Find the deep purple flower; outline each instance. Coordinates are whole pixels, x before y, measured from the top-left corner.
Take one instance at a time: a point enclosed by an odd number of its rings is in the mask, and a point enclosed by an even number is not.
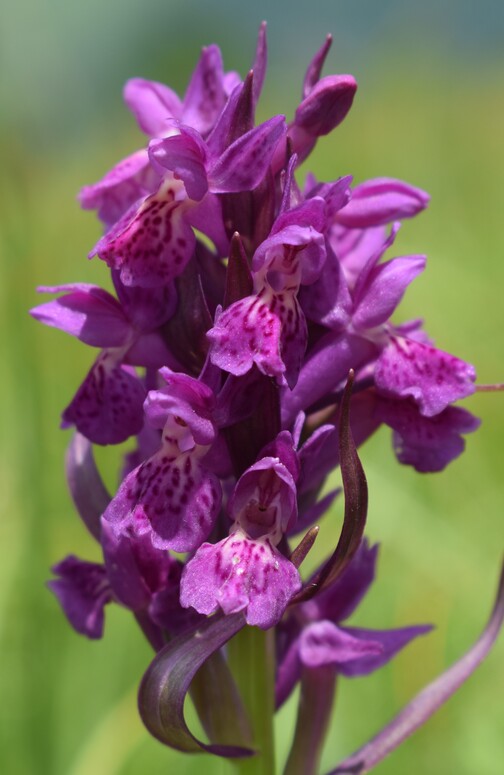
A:
[[[278,706],[285,701],[300,678],[302,669],[330,666],[337,672],[348,677],[355,677],[365,675],[385,665],[394,655],[414,638],[430,631],[431,626],[415,626],[385,631],[341,626],[341,622],[353,613],[373,582],[378,546],[370,548],[364,540],[355,557],[340,578],[310,601],[301,604],[279,629],[278,641],[280,649],[276,691]]]

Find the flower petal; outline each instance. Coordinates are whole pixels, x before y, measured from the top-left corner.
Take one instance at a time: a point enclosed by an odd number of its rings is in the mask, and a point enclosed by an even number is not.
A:
[[[134,77],[126,82],[123,92],[123,97],[126,104],[135,117],[141,130],[150,137],[154,137],[165,134],[168,120],[181,117],[182,104],[179,98],[172,89],[161,83]]]
[[[112,600],[112,591],[108,582],[104,565],[83,561],[74,556],[70,555],[52,568],[52,572],[57,574],[60,578],[48,582],[48,586],[58,599],[72,627],[79,633],[93,639],[98,639],[102,637],[104,620],[104,605]]]
[[[427,344],[395,335],[378,360],[375,369],[375,385],[386,394],[403,398],[412,397],[419,406],[421,415],[431,417],[441,412],[452,402],[470,395],[474,392],[476,375],[474,367],[458,358]]]
[[[185,567],[181,582],[181,604],[186,607],[193,606],[199,613],[212,614],[220,608],[228,615],[245,610],[247,623],[268,629],[279,622],[292,596],[299,590],[301,583],[298,572],[293,564],[265,539],[252,541],[239,530],[217,544],[203,544]]]
[[[104,351],[100,355],[69,405],[62,414],[62,428],[74,425],[80,433],[94,443],[103,445],[120,443],[139,432],[143,424],[143,404],[145,397],[145,389],[132,368],[121,365],[111,353]]]
[[[194,249],[195,237],[191,228],[184,219],[185,207],[180,198],[180,190],[183,184],[173,180],[165,180],[156,192],[134,206],[125,215],[97,244],[89,256],[97,255],[113,269],[120,270],[121,281],[126,285],[139,285],[143,287],[155,287],[160,284],[169,285],[183,270],[190,258]]]
[[[300,636],[299,651],[301,661],[307,667],[319,667],[323,665],[332,665],[338,668],[346,663],[368,657],[374,657],[382,652],[382,647],[379,641],[356,637],[327,620],[323,620],[309,624],[304,628]]]
[[[175,459],[171,458],[161,450],[128,475],[104,514],[104,518],[112,523],[118,532],[139,535],[149,533],[153,545],[159,549],[171,549],[178,552],[193,551],[206,539],[214,524],[221,503],[221,490],[219,481],[215,475],[201,466],[192,451],[180,455]]]
[[[350,202],[341,210],[336,215],[337,222],[349,228],[364,228],[381,225],[405,218],[412,217],[425,209],[430,199],[427,193],[400,180],[389,178],[377,178],[366,181],[354,188]]]
[[[276,116],[246,133],[239,138],[226,149],[209,171],[209,190],[215,193],[230,193],[244,191],[250,191],[257,187],[265,176],[280,138],[286,133],[284,116]]]
[[[353,677],[366,675],[380,668],[390,661],[396,654],[416,637],[429,633],[433,627],[429,625],[420,625],[391,630],[378,631],[359,628],[344,628],[347,634],[365,642],[372,642],[381,646],[380,650],[367,654],[363,654],[352,662],[341,664],[338,669],[343,674],[348,677]]]
[[[126,344],[132,333],[132,329],[118,301],[110,294],[99,287],[82,283],[57,286],[45,286],[37,288],[39,292],[52,293],[69,292],[56,299],[33,308],[30,313],[34,318],[45,324],[62,330],[76,337],[86,344],[101,348],[120,347]]]

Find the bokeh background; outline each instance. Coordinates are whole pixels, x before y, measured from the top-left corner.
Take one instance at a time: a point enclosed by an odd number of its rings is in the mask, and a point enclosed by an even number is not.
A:
[[[140,136],[121,101],[121,84],[134,74],[164,81],[182,93],[202,44],[217,42],[224,52],[226,68],[246,72],[252,60],[257,28],[263,17],[269,21],[270,63],[259,119],[273,112],[293,115],[306,63],[330,30],[335,39],[325,72],[353,72],[360,84],[352,113],[333,136],[320,142],[309,165],[324,180],[352,172],[357,182],[379,174],[400,177],[432,193],[430,210],[403,226],[396,253],[427,252],[428,270],[408,291],[400,319],[421,315],[438,345],[476,364],[481,382],[504,381],[504,56],[504,7],[499,0],[423,0],[346,0],[257,2],[188,0],[20,0],[2,5],[0,24],[1,109],[0,238],[1,435],[0,462],[0,771],[9,775],[148,775],[231,772],[230,765],[205,757],[187,758],[173,753],[148,737],[136,715],[135,690],[151,654],[127,611],[108,608],[105,640],[91,643],[71,631],[45,585],[50,566],[69,552],[98,561],[97,549],[73,513],[64,482],[62,461],[69,433],[58,430],[59,417],[94,357],[83,345],[31,321],[26,310],[37,302],[34,286],[82,280],[103,284],[106,271],[100,261],[87,262],[86,255],[100,231],[92,214],[80,212],[74,197],[80,187],[99,178],[118,158],[140,146]],[[382,543],[378,581],[353,620],[355,624],[378,628],[433,621],[437,630],[408,648],[391,665],[370,678],[341,681],[333,721],[323,759],[324,771],[379,729],[422,686],[463,653],[478,635],[491,607],[503,545],[504,394],[479,394],[464,403],[484,420],[480,431],[468,440],[466,453],[442,474],[421,476],[396,464],[385,428],[361,449],[370,488],[369,537]],[[499,775],[504,763],[504,644],[504,638],[465,687],[416,735],[375,770],[380,775],[475,775]],[[278,759],[285,757],[295,717],[292,702],[278,717]],[[324,544],[336,533],[343,507],[339,503],[323,523]],[[110,484],[115,480],[116,450],[99,455]]]

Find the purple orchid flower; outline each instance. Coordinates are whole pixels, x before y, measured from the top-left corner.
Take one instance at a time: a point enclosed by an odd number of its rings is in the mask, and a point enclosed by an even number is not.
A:
[[[289,469],[277,457],[262,457],[240,477],[230,498],[228,509],[234,523],[229,536],[216,544],[203,543],[185,567],[181,585],[181,605],[194,607],[199,613],[210,614],[220,608],[227,614],[245,611],[247,624],[267,629],[278,623],[289,601],[302,585],[296,568],[276,547],[285,532],[295,522],[297,514],[295,482]]]
[[[118,533],[138,536],[150,534],[153,547],[181,552],[194,550],[209,534],[214,524],[221,503],[221,488],[219,479],[201,462],[216,435],[210,416],[214,400],[212,391],[200,382],[185,375],[174,374],[162,369],[162,374],[171,390],[150,391],[145,404],[145,412],[151,425],[162,430],[159,450],[130,473],[125,479],[104,514],[104,519],[112,524]]]
[[[215,325],[207,334],[212,345],[210,356],[214,364],[237,376],[247,373],[255,362],[261,373],[277,377],[281,383],[286,380],[291,388],[295,385],[307,343],[307,330],[305,318],[297,297],[301,284],[314,283],[322,269],[325,258],[325,250],[323,236],[324,200],[315,198],[295,209],[281,215],[275,223],[268,239],[259,246],[252,260],[254,294],[236,302],[218,316]]]
[[[279,656],[276,689],[277,707],[284,703],[300,679],[303,670],[325,666],[331,666],[335,672],[348,677],[354,677],[366,675],[383,666],[400,650],[416,637],[431,631],[431,626],[416,626],[393,630],[377,631],[351,627],[342,627],[340,623],[352,615],[374,581],[378,546],[371,547],[364,541],[350,564],[338,580],[315,597],[296,608],[279,628],[278,637]]]
[[[217,46],[204,47],[183,99],[162,83],[136,78],[127,82],[123,96],[148,142],[79,194],[82,207],[97,210],[106,230],[91,252],[109,268],[116,296],[95,285],[71,284],[40,288],[58,297],[32,309],[33,317],[99,350],[94,364],[63,415],[63,425],[77,428],[66,457],[67,479],[76,510],[103,552],[103,563],[90,563],[71,555],[53,567],[56,578],[49,582],[73,628],[90,638],[102,637],[105,605],[114,601],[130,610],[156,653],[139,687],[139,709],[146,727],[158,740],[178,750],[252,759],[264,773],[275,771],[269,736],[275,686],[271,646],[276,638],[276,700],[280,706],[300,683],[297,728],[284,772],[317,775],[338,676],[361,677],[380,668],[430,626],[370,630],[346,624],[374,580],[377,547],[369,547],[364,537],[368,500],[366,478],[357,450],[383,423],[392,429],[394,450],[399,461],[423,472],[440,471],[464,450],[463,435],[476,430],[480,421],[454,403],[474,393],[476,375],[472,365],[433,346],[418,319],[397,325],[391,321],[407,289],[426,266],[422,254],[387,257],[402,221],[422,213],[430,199],[424,191],[395,178],[376,178],[354,185],[349,174],[325,183],[310,175],[301,187],[296,172],[320,138],[339,125],[352,105],[357,85],[352,75],[321,75],[331,43],[329,36],[306,68],[301,101],[289,123],[280,114],[256,124],[255,113],[266,70],[266,25],[260,27],[253,68],[244,78],[225,69]],[[433,712],[465,680],[491,648],[503,621],[501,589],[491,622],[469,654],[423,692],[391,724],[332,773],[366,773]],[[331,549],[328,559],[307,579],[300,569],[320,530],[317,523],[342,489],[345,511],[336,541],[324,523],[323,535]],[[93,444],[116,444],[131,438],[133,443],[123,456],[118,490],[110,496],[93,457]],[[189,691],[208,740],[204,743],[191,732],[184,717],[184,700]],[[341,469],[342,487],[323,488],[336,467]],[[256,676],[250,657],[263,660]]]

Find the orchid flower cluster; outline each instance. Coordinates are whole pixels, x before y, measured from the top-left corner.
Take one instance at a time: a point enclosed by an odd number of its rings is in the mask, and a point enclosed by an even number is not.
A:
[[[329,37],[307,67],[300,104],[289,122],[281,114],[255,125],[255,113],[266,70],[266,30],[261,25],[252,69],[243,81],[236,72],[225,72],[218,47],[204,48],[182,99],[164,84],[134,78],[126,84],[123,98],[147,137],[146,146],[121,161],[98,182],[81,190],[81,206],[97,211],[105,232],[90,253],[109,268],[115,295],[99,286],[78,283],[39,289],[58,296],[32,310],[33,317],[99,350],[95,361],[63,414],[63,426],[76,429],[67,457],[67,477],[76,508],[104,554],[102,564],[68,556],[53,568],[56,577],[50,584],[73,628],[90,639],[102,637],[105,605],[113,602],[131,610],[156,653],[140,687],[139,710],[150,733],[174,749],[260,761],[258,773],[275,771],[240,688],[239,670],[246,670],[244,638],[264,635],[275,655],[267,691],[278,709],[301,683],[298,723],[285,773],[316,773],[332,706],[336,676],[360,677],[380,668],[429,625],[370,631],[345,625],[374,580],[378,548],[364,538],[367,504],[366,482],[356,449],[383,424],[390,428],[397,460],[422,472],[440,471],[464,450],[463,435],[475,431],[480,421],[454,403],[475,391],[474,367],[434,346],[418,319],[397,326],[390,320],[408,286],[426,267],[423,254],[387,258],[402,221],[420,213],[428,204],[428,194],[398,179],[378,178],[354,185],[349,175],[327,183],[309,175],[301,186],[295,173],[320,138],[339,126],[352,106],[357,84],[351,75],[320,75],[331,41]],[[420,724],[455,690],[487,653],[499,630],[504,604],[502,591],[490,624],[472,651],[413,701],[383,732],[331,772],[366,773]],[[330,472],[341,467],[345,503],[342,531],[329,558],[306,580],[299,569],[317,536],[317,523],[341,491],[323,489]],[[125,456],[117,492],[109,496],[94,460],[92,445],[117,445],[131,439],[135,446]],[[197,740],[186,725],[182,704],[190,691],[209,741]],[[268,716],[269,700],[265,699],[259,715]]]

